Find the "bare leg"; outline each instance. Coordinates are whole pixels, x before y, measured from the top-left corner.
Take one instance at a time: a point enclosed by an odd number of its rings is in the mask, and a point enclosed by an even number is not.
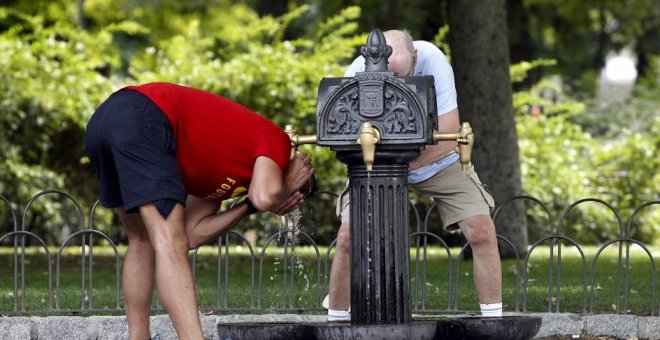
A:
[[[471,246],[473,255],[473,273],[475,286],[479,301],[481,304],[502,303],[502,298],[501,287],[502,283],[501,272],[501,263],[494,224],[488,215],[478,215],[459,222],[459,225],[464,235]]]
[[[184,210],[182,204],[177,204],[170,214],[167,219],[163,219],[153,204],[149,203],[140,207],[140,213],[146,226],[151,242],[155,251],[156,276],[160,299],[171,318],[179,339],[203,339],[203,335],[200,322],[192,273],[187,257],[188,251],[188,240],[183,226]]]
[[[130,339],[150,339],[149,323],[155,264],[153,248],[142,220],[138,214],[125,214],[122,208],[116,210],[126,229],[129,243],[123,264],[122,275],[122,285],[125,302],[125,308],[130,335]]]
[[[350,242],[350,225],[347,223],[342,223],[338,232],[334,258],[331,269],[329,287],[329,308],[335,310],[345,311],[349,310],[350,306],[350,254],[351,247]]]

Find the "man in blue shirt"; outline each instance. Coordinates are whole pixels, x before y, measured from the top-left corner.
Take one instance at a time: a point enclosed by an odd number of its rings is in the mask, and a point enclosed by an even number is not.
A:
[[[441,141],[436,145],[428,146],[421,152],[420,156],[409,164],[410,172],[408,181],[411,186],[423,194],[430,196],[436,202],[445,228],[450,231],[460,229],[472,247],[474,279],[482,316],[502,316],[501,277],[501,262],[499,256],[495,227],[489,212],[494,206],[494,200],[480,181],[471,164],[467,172],[462,171],[458,161],[459,157],[456,151],[457,143],[453,141]],[[389,59],[388,69],[400,76],[414,76],[433,75],[437,101],[438,123],[438,131],[444,133],[456,133],[460,128],[453,71],[444,54],[435,45],[425,41],[414,41],[408,31],[391,30],[384,33],[388,45],[394,49]],[[335,255],[331,271],[329,287],[329,301],[324,301],[330,321],[350,320],[350,243],[349,206],[350,200],[347,187],[337,199],[337,214],[341,219],[342,223],[338,232]],[[365,70],[365,59],[360,56],[354,60],[345,73],[347,78]]]

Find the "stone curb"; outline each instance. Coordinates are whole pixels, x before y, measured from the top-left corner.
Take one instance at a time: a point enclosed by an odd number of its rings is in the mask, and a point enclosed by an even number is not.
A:
[[[567,313],[531,313],[527,315],[541,316],[543,320],[541,328],[537,334],[536,338],[546,337],[550,337],[558,335],[567,335],[578,336],[584,333],[595,336],[603,336],[621,339],[660,339],[660,317],[649,317],[630,315],[604,314],[594,315],[582,315]]]
[[[0,317],[0,339],[13,340],[35,339],[42,340],[94,340],[127,339],[127,328],[125,316],[96,316],[86,317],[64,316],[51,316],[49,317]],[[646,317],[630,315],[582,315],[567,313],[506,313],[506,315],[530,315],[542,317],[543,322],[536,338],[551,338],[557,336],[580,336],[585,334],[623,339],[653,339],[660,340],[660,317]],[[202,316],[202,325],[206,339],[219,340],[215,330],[216,324],[230,322],[257,322],[322,323],[327,319],[324,315],[266,314],[264,315],[242,315]],[[165,315],[151,316],[151,334],[161,334],[163,340],[177,339],[169,317]]]

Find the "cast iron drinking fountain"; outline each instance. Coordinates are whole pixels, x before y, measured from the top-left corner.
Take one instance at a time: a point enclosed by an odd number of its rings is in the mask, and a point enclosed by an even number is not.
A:
[[[426,317],[416,320],[411,316],[409,288],[408,185],[407,187],[408,163],[417,157],[423,147],[445,140],[457,140],[461,164],[465,170],[470,161],[474,137],[469,123],[465,122],[457,133],[442,134],[435,132],[437,123],[436,100],[433,76],[399,77],[387,69],[388,59],[392,52],[380,30],[375,28],[367,37],[367,45],[360,48],[365,60],[365,71],[352,77],[324,78],[319,86],[317,112],[317,136],[299,136],[291,125],[286,128],[294,149],[300,144],[316,144],[329,147],[335,152],[338,159],[347,165],[350,186],[351,262],[351,322],[304,324],[280,324],[274,323],[218,325],[220,339],[488,339],[531,339],[539,330],[542,321],[539,317],[525,316],[508,316],[496,318],[450,316]]]

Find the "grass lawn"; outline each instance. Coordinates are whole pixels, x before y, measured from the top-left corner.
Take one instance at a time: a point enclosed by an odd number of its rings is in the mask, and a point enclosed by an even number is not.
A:
[[[246,248],[231,245],[228,262],[223,255],[219,264],[216,247],[202,247],[196,257],[195,266],[198,300],[201,308],[208,313],[249,313],[282,311],[321,313],[320,302],[327,293],[325,260],[326,248],[319,249],[321,259],[317,259],[315,249],[308,247],[299,247],[286,258],[282,248],[270,247],[263,257],[263,268],[259,261],[261,249],[257,249],[253,263]],[[117,267],[115,255],[109,247],[94,247],[93,294],[89,292],[90,278],[89,271],[85,273],[85,294],[81,296],[81,269],[82,259],[79,248],[65,248],[60,261],[59,288],[59,307],[55,306],[57,249],[51,249],[53,307],[49,311],[48,268],[44,250],[29,248],[26,257],[26,306],[24,314],[80,314],[78,309],[91,309],[81,314],[120,314],[123,303],[121,293],[117,296]],[[575,248],[563,246],[561,268],[561,296],[557,296],[557,276],[556,247],[553,278],[549,281],[549,247],[537,248],[529,259],[526,311],[547,312],[549,307],[554,311],[582,313],[585,308],[590,313],[592,266],[597,247],[585,247],[586,267]],[[448,297],[449,260],[444,249],[430,248],[427,254],[428,268],[426,275],[411,262],[411,293],[413,312],[448,310],[449,301],[451,310],[474,311],[478,308],[472,277],[472,263],[470,259],[460,262],[459,273],[458,308],[455,303],[455,291]],[[638,246],[631,246],[627,309],[629,314],[650,315],[652,306],[653,268],[648,256]],[[617,266],[618,246],[610,246],[599,257],[595,273],[594,313],[614,313],[617,302]],[[14,307],[14,271],[13,248],[3,247],[0,251],[0,315],[22,314],[20,297],[16,313]],[[503,292],[505,311],[516,310],[516,276],[518,265],[515,260],[503,260]],[[452,256],[451,285],[453,291],[456,280],[458,249],[451,249]],[[523,311],[524,275],[521,274],[518,306]],[[619,306],[623,311],[625,281],[622,270]],[[660,248],[652,248],[654,260],[660,258]],[[551,296],[547,288],[551,281],[553,286]],[[657,315],[658,302],[656,298],[654,315]],[[413,249],[410,260],[417,258]],[[586,306],[583,302],[586,283]],[[259,295],[260,276],[263,287]],[[119,252],[122,256],[126,248],[120,248]],[[424,294],[427,298],[424,304],[421,299]],[[520,268],[525,264],[521,259]],[[85,263],[89,266],[88,256]]]

